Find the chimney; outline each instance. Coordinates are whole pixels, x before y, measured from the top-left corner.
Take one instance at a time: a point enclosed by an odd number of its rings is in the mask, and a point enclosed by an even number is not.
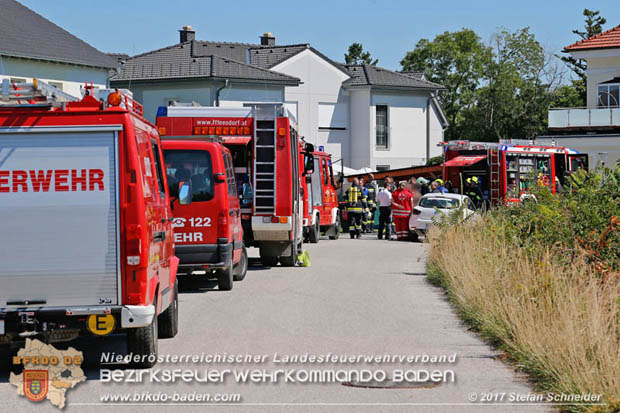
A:
[[[266,46],[275,46],[275,39],[274,35],[270,32],[266,32],[260,37],[261,45]]]
[[[193,26],[187,25],[180,30],[179,29],[180,35],[180,43],[184,43],[186,42],[195,40],[195,32],[192,27]]]

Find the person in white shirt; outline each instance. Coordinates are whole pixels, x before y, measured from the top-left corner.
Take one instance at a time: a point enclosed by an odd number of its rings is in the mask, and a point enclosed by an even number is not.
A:
[[[391,207],[393,203],[392,195],[389,189],[391,184],[386,180],[383,186],[379,191],[376,197],[379,208],[379,216],[378,239],[383,239],[383,233],[385,228],[385,239],[390,240],[391,218]]]

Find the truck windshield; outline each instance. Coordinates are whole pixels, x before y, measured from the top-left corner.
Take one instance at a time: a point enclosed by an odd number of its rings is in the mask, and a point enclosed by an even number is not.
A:
[[[192,192],[192,202],[210,201],[214,195],[212,163],[210,153],[206,151],[196,150],[164,150],[164,160],[166,167],[166,172],[169,185],[172,183],[178,185],[182,182],[191,182]]]

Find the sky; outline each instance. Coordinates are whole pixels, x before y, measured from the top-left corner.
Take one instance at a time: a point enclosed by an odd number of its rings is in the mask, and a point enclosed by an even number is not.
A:
[[[507,1],[503,0],[423,0],[354,0],[270,1],[150,0],[107,0],[103,1],[81,0],[19,0],[25,5],[103,52],[116,52],[134,55],[175,44],[179,39],[178,30],[185,25],[191,25],[196,31],[196,39],[201,40],[258,43],[260,34],[269,31],[275,35],[277,44],[308,43],[335,61],[344,61],[344,54],[352,42],[359,42],[379,61],[378,65],[393,70],[401,70],[400,60],[422,38],[430,39],[445,31],[457,31],[464,27],[473,29],[487,44],[498,27],[514,30],[529,26],[540,43],[551,52],[560,53],[562,48],[579,39],[570,30],[583,28],[583,8],[598,10],[608,20],[605,29],[620,25],[620,9],[618,1],[538,0]]]

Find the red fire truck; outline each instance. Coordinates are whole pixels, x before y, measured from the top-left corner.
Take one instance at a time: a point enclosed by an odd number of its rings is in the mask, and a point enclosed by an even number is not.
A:
[[[555,146],[541,146],[529,141],[505,141],[497,143],[483,142],[472,142],[463,140],[444,142],[438,144],[444,147],[445,162],[442,166],[444,181],[449,181],[459,190],[464,187],[467,178],[477,177],[479,186],[486,200],[492,205],[519,202],[528,191],[528,186],[533,178],[539,183],[549,187],[554,194],[558,189],[557,183],[564,184],[568,175],[579,169],[588,169],[588,156],[568,148]]]
[[[205,135],[221,137],[225,146],[230,150],[241,200],[241,213],[245,246],[259,247],[261,260],[265,266],[274,266],[279,262],[284,266],[294,266],[301,251],[303,239],[302,218],[302,202],[300,184],[301,170],[313,165],[300,165],[299,138],[295,119],[282,104],[248,104],[240,108],[207,107],[179,104],[158,108],[157,125],[161,136],[198,136]]]
[[[142,117],[142,107],[125,94],[112,90],[86,87],[84,99],[79,100],[35,79],[32,84],[11,84],[5,79],[0,96],[0,231],[3,238],[0,257],[0,344],[18,342],[30,337],[40,337],[48,342],[67,341],[87,333],[97,336],[123,332],[128,334],[128,348],[134,367],[151,367],[157,360],[157,339],[176,336],[178,326],[178,290],[176,274],[179,260],[174,256],[172,216],[157,128]]]
[[[340,231],[340,216],[331,159],[331,155],[320,150],[311,152],[312,157],[300,147],[300,156],[304,157],[303,162],[313,162],[312,171],[303,174],[302,185],[304,196],[303,220],[304,232],[304,239],[312,243],[318,243],[322,233],[326,235],[331,239],[338,239]]]

